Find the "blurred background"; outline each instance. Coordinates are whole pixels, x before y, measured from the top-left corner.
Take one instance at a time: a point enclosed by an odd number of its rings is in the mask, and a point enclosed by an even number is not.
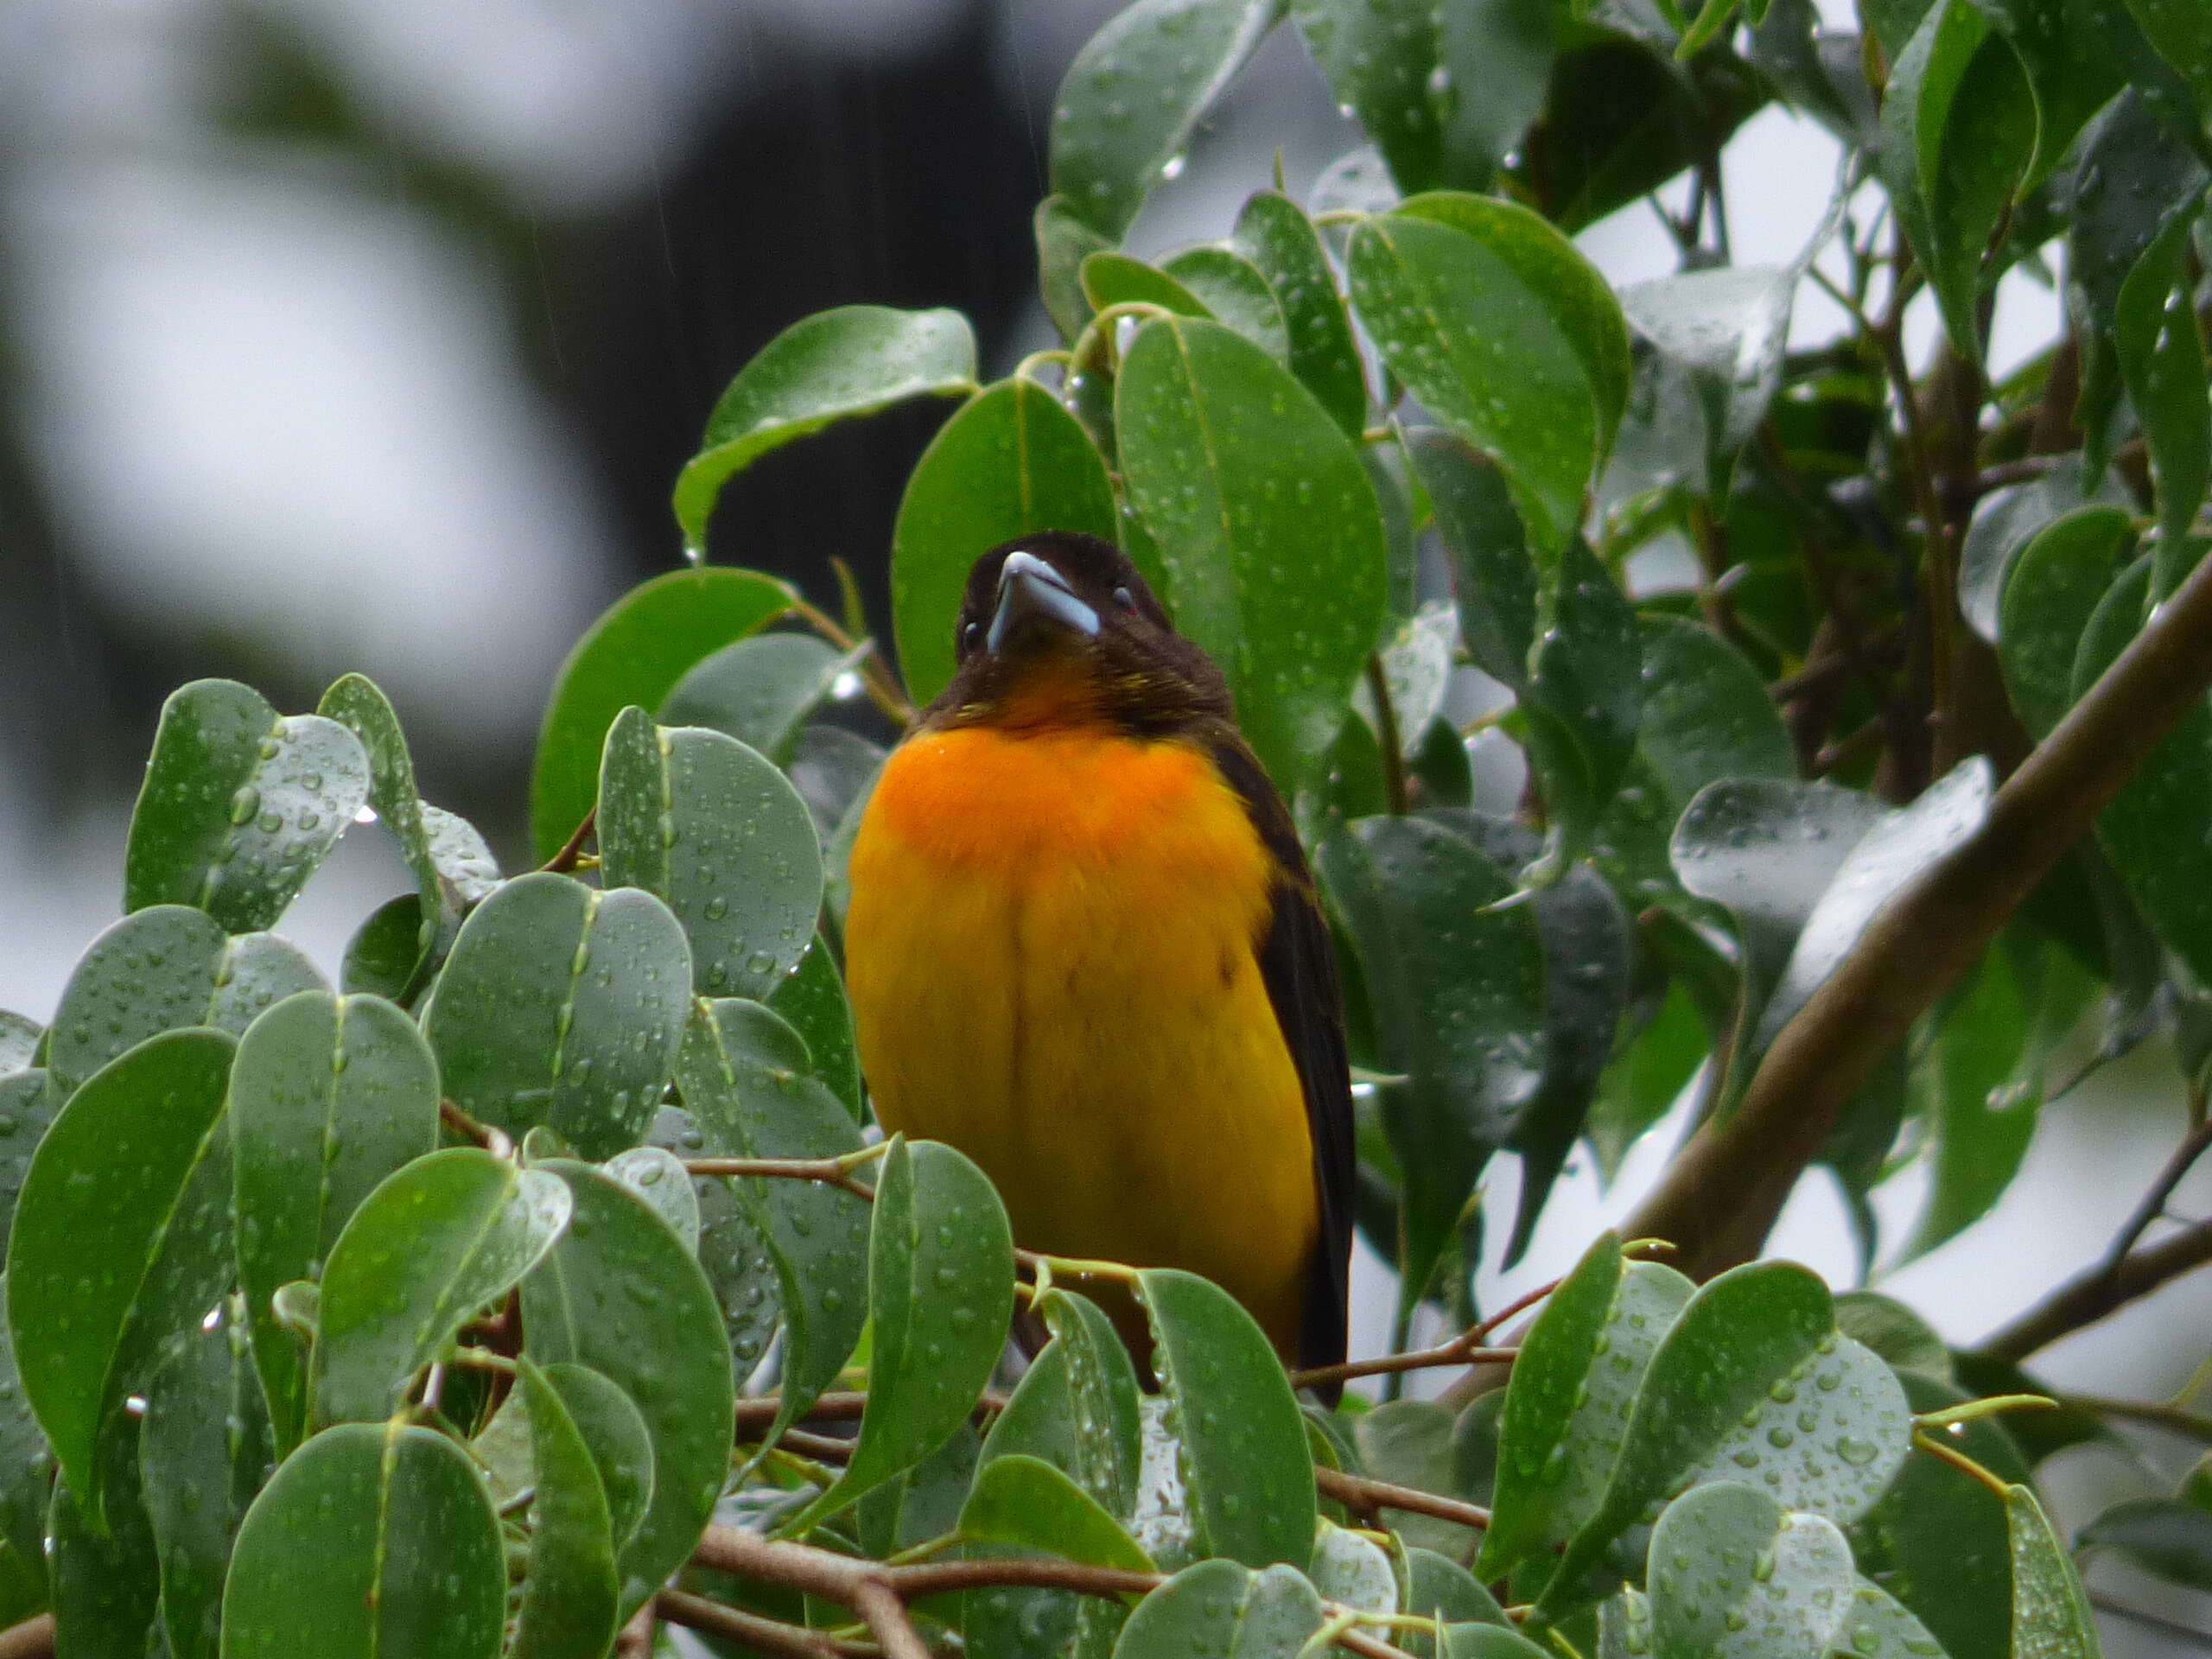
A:
[[[761,343],[806,313],[847,302],[958,307],[976,322],[988,378],[1053,338],[1035,293],[1030,211],[1045,190],[1045,122],[1065,65],[1119,0],[0,0],[0,1005],[48,1018],[72,962],[119,909],[124,827],[163,696],[192,677],[238,677],[295,711],[347,669],[379,682],[405,721],[427,797],[476,821],[512,868],[524,856],[524,790],[537,716],[562,656],[608,599],[679,558],[667,493],[725,382]],[[1959,1341],[1979,1337],[2096,1255],[2178,1134],[2179,1091],[2160,1056],[2139,1054],[2048,1114],[2028,1170],[1992,1218],[1885,1284]],[[777,571],[833,601],[832,557],[851,563],[883,627],[885,558],[899,490],[944,404],[845,426],[772,454],[731,484],[712,529],[711,557]],[[1217,235],[1276,162],[1296,193],[1359,139],[1287,29],[1264,47],[1130,238],[1140,254]],[[1770,105],[1727,149],[1728,211],[1739,264],[1794,257],[1824,209],[1837,151],[1821,129]],[[2212,1332],[2212,1274],[2052,1350],[2047,1370],[2061,1385],[2155,1398],[2181,1385]],[[369,907],[409,885],[378,836],[350,836],[284,926],[328,967]],[[1536,1248],[1498,1293],[1556,1274],[1664,1162],[1679,1126],[1648,1136],[1610,1194],[1581,1169],[1554,1197]],[[1675,244],[1641,206],[1591,227],[1582,246],[1618,282],[1673,270]],[[1853,1269],[1837,1202],[1814,1179],[1794,1204],[1776,1245],[1847,1283]],[[2015,276],[2000,290],[1993,366],[1999,374],[2054,334],[2052,292]],[[2120,1459],[2090,1451],[2053,1472],[2062,1502],[2101,1503],[2137,1478]],[[1841,314],[1814,295],[1791,321],[1798,344],[1834,333]],[[2202,1627],[2207,1611],[2145,1580],[2128,1599]],[[2113,1627],[2113,1654],[2179,1651],[2138,1624]],[[1357,1346],[1382,1347],[1384,1296],[1370,1294]],[[1914,1213],[1909,1176],[1881,1195],[1891,1217]],[[1510,1158],[1491,1191],[1500,1214],[1512,1205]],[[2203,1170],[2178,1207],[2212,1205]]]

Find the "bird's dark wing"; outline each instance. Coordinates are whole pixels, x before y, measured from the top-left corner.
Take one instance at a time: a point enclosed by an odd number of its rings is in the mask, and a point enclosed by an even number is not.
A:
[[[1252,751],[1230,722],[1208,721],[1201,729],[1202,741],[1221,776],[1238,793],[1276,865],[1272,918],[1256,950],[1262,977],[1302,1085],[1313,1147],[1320,1233],[1309,1277],[1300,1331],[1300,1364],[1311,1367],[1340,1363],[1347,1352],[1346,1311],[1356,1157],[1340,988],[1332,944],[1291,815]]]

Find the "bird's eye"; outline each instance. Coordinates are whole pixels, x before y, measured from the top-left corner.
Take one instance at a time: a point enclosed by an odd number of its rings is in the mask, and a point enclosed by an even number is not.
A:
[[[1112,598],[1123,610],[1134,613],[1136,609],[1136,603],[1130,590],[1125,587],[1119,587],[1113,591]]]
[[[983,630],[980,622],[971,621],[964,626],[962,634],[962,640],[964,650],[972,652],[979,646],[982,641]]]

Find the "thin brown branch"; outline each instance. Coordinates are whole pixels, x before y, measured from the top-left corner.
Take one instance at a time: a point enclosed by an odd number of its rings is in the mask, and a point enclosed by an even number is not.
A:
[[[822,1632],[787,1624],[690,1593],[671,1589],[660,1591],[652,1604],[661,1620],[735,1641],[753,1650],[781,1659],[874,1659],[880,1650],[873,1646],[840,1641]]]
[[[2151,1402],[2094,1395],[2066,1394],[2057,1402],[2063,1408],[2152,1426],[2207,1444],[2212,1444],[2212,1418],[2168,1402]]]
[[[760,1582],[775,1584],[845,1605],[867,1616],[864,1602],[882,1608],[885,1596],[901,1604],[927,1596],[988,1587],[1048,1587],[1102,1598],[1140,1596],[1166,1582],[1166,1574],[1095,1566],[1053,1558],[992,1558],[892,1565],[848,1557],[808,1545],[771,1540],[740,1529],[710,1524],[692,1557],[701,1566]],[[1353,1629],[1337,1633],[1336,1644],[1366,1659],[1407,1659],[1402,1649]],[[886,1649],[886,1652],[926,1656],[925,1647]],[[869,1620],[880,1643],[886,1641],[884,1628]]]
[[[1402,734],[1380,652],[1370,652],[1363,671],[1376,712],[1377,740],[1386,795],[1392,813],[1403,816],[1411,810],[1411,790],[1404,762]]]
[[[0,1630],[0,1659],[53,1659],[55,1651],[54,1617],[50,1614],[41,1614]]]
[[[871,699],[885,715],[903,728],[912,723],[918,711],[892,673],[880,647],[872,640],[861,639],[820,608],[802,598],[795,600],[790,611],[839,652],[849,652],[866,645],[868,651],[860,664],[863,683]]]
[[[655,1604],[650,1599],[640,1606],[618,1633],[611,1659],[650,1659],[654,1649],[656,1631]]]
[[[2212,1221],[2204,1221],[2126,1255],[2115,1268],[2101,1262],[2057,1290],[2051,1297],[1980,1344],[1980,1352],[2015,1363],[2085,1326],[2094,1324],[2178,1276],[2212,1262]]]
[[[444,1126],[462,1138],[502,1158],[512,1157],[514,1143],[503,1129],[477,1121],[449,1098],[440,1101],[440,1118]]]
[[[1372,1515],[1384,1509],[1419,1514],[1478,1529],[1487,1529],[1491,1522],[1491,1511],[1471,1503],[1328,1468],[1316,1467],[1318,1487],[1324,1495],[1364,1514]]]
[[[800,1419],[806,1422],[855,1421],[864,1414],[868,1395],[863,1391],[839,1391],[823,1394]],[[736,1436],[740,1443],[764,1433],[772,1426],[781,1408],[781,1397],[773,1395],[738,1401],[736,1408]],[[972,1414],[980,1422],[1003,1409],[1008,1396],[995,1391],[986,1391],[978,1400]]]
[[[2212,1147],[2212,1123],[2196,1125],[2182,1140],[2140,1202],[2122,1225],[2106,1256],[2107,1271],[2116,1274],[2146,1230],[2164,1214],[2177,1188],[2207,1150]]]
[[[585,816],[559,850],[541,868],[544,873],[569,874],[575,869],[584,845],[594,832],[596,810],[595,805]]]
[[[1464,1337],[1431,1349],[1295,1370],[1290,1374],[1294,1388],[1314,1387],[1367,1376],[1389,1375],[1456,1364],[1511,1363],[1518,1353],[1516,1349],[1480,1346]]]
[[[808,1159],[725,1158],[714,1157],[683,1160],[686,1172],[695,1176],[755,1177],[811,1180],[831,1185],[872,1201],[874,1196],[874,1190],[857,1179],[849,1166],[838,1158]]]
[[[1700,1130],[1627,1225],[1628,1232],[1672,1238],[1682,1249],[1675,1265],[1699,1279],[1755,1256],[1797,1178],[1821,1148],[1848,1099],[1919,1016],[1978,959],[1999,927],[2089,827],[2099,811],[2212,681],[2212,560],[2198,566],[2120,657],[1995,794],[1987,819],[1974,835],[1911,882],[1878,913],[1840,964],[1775,1039],[1735,1113]],[[2130,1284],[2188,1248],[2177,1239],[2131,1258]],[[2212,1235],[2201,1246],[2212,1258]]]
[[[877,1579],[864,1578],[856,1584],[851,1605],[867,1624],[886,1659],[931,1659],[930,1651],[916,1630],[899,1594],[888,1585]]]

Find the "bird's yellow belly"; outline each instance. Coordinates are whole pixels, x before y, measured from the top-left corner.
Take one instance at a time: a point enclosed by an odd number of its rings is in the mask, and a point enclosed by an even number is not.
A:
[[[877,787],[853,849],[847,970],[862,1058],[879,1118],[886,1128],[948,1141],[979,1162],[1002,1192],[1020,1243],[1041,1252],[1187,1268],[1219,1281],[1251,1310],[1281,1348],[1292,1348],[1317,1221],[1311,1141],[1302,1091],[1256,963],[1254,945],[1269,915],[1272,865],[1238,798],[1194,748],[1089,732],[1014,736],[973,728],[919,736],[895,753]]]

